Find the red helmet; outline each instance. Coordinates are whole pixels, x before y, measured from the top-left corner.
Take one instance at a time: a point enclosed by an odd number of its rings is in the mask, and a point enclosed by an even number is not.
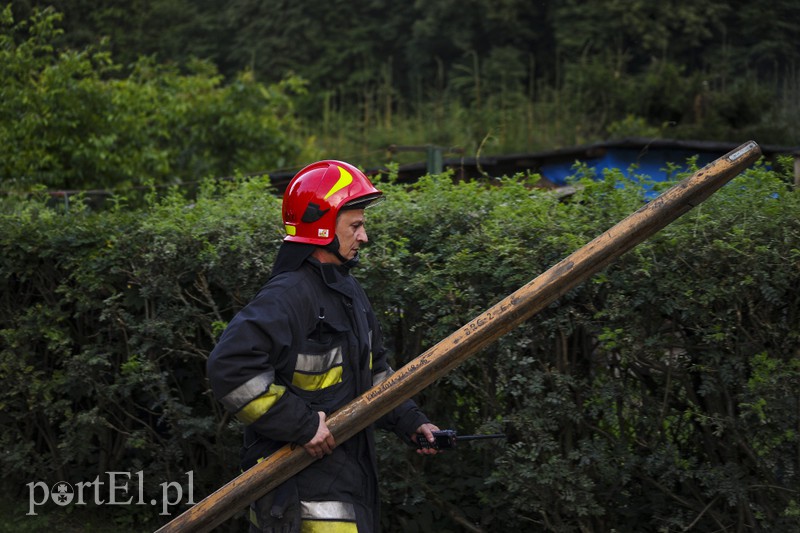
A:
[[[298,172],[290,182],[283,196],[282,213],[287,241],[324,246],[332,242],[335,236],[336,221],[339,211],[344,208],[364,208],[382,196],[382,192],[375,188],[364,173],[348,163],[334,160],[324,160],[309,165]]]

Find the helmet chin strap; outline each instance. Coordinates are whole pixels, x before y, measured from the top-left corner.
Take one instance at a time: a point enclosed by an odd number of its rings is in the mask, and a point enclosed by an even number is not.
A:
[[[348,270],[354,267],[358,264],[360,258],[359,257],[358,251],[356,251],[355,255],[352,259],[348,259],[342,255],[339,251],[340,244],[337,236],[335,235],[333,240],[322,248],[332,253],[342,262],[342,266],[348,269]]]

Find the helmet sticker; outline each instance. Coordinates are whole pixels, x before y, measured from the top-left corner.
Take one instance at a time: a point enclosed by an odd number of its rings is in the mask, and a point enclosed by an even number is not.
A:
[[[328,238],[329,236],[329,230],[324,228],[319,228],[318,231],[318,237],[323,238]]]

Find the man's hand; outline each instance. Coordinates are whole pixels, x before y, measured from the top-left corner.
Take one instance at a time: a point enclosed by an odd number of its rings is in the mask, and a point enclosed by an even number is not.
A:
[[[435,440],[432,431],[438,431],[439,429],[436,425],[428,423],[420,426],[411,437],[411,438],[416,444],[419,433],[420,434],[432,444]],[[434,455],[440,451],[432,447],[430,448],[417,449],[417,454]]]
[[[332,453],[335,446],[335,442],[333,437],[326,424],[326,417],[325,412],[318,412],[320,420],[315,436],[302,447],[314,458],[319,459]]]

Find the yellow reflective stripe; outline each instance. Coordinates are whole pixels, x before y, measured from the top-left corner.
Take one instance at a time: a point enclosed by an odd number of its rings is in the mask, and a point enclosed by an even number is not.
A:
[[[326,520],[302,520],[300,529],[301,533],[358,533],[357,525],[353,522],[325,521]]]
[[[296,228],[294,225],[290,225],[286,224],[285,227],[286,234],[292,236],[296,235]]]
[[[340,174],[339,178],[332,188],[328,192],[323,198],[327,200],[329,197],[343,188],[351,184],[353,180],[353,177],[347,170],[342,167],[336,166],[339,170]]]
[[[369,349],[370,349],[369,354],[369,369],[372,370],[373,366],[373,361],[372,340],[372,330],[370,330],[368,335]]]
[[[269,388],[266,393],[258,397],[250,402],[236,414],[236,417],[245,424],[250,424],[254,422],[269,410],[281,397],[285,391],[285,387],[272,384]]]
[[[342,381],[342,366],[338,365],[325,372],[320,374],[307,374],[299,372],[294,372],[292,380],[292,384],[306,391],[315,391],[338,384]]]

